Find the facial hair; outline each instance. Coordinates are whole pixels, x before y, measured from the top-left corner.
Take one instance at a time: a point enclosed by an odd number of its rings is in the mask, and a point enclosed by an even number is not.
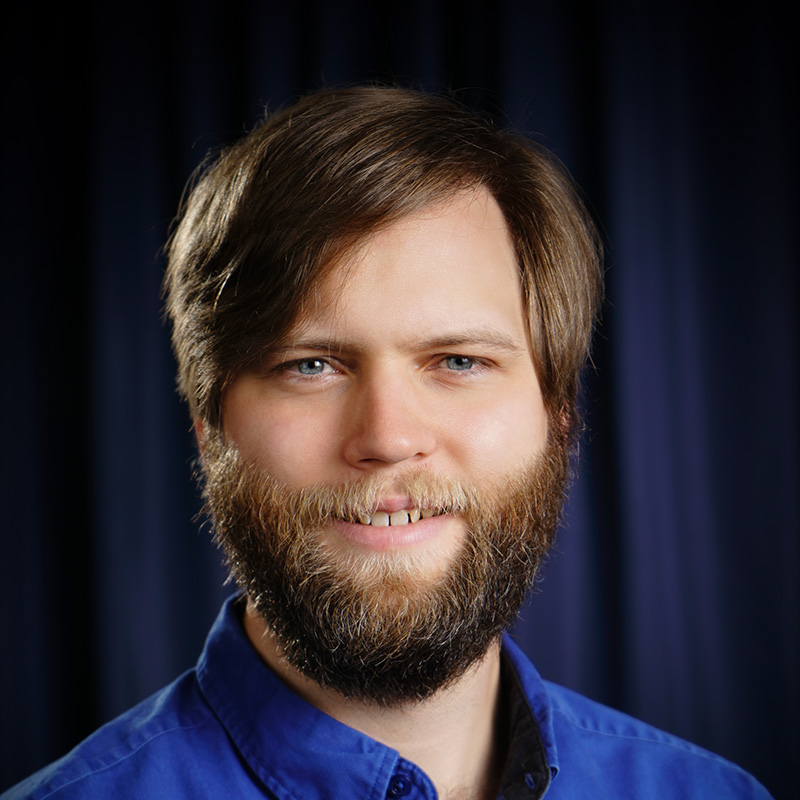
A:
[[[482,658],[516,616],[555,537],[569,474],[569,450],[566,444],[549,443],[531,465],[482,488],[440,478],[424,470],[406,474],[389,485],[393,492],[410,497],[410,507],[431,509],[460,518],[466,531],[460,550],[438,574],[431,575],[430,552],[366,552],[334,546],[329,528],[332,520],[358,521],[360,514],[370,514],[387,486],[376,476],[338,487],[320,486],[292,489],[243,459],[235,448],[210,439],[203,454],[205,510],[215,528],[215,540],[223,549],[231,575],[268,626],[290,666],[321,685],[350,698],[385,706],[424,699],[449,685]]]

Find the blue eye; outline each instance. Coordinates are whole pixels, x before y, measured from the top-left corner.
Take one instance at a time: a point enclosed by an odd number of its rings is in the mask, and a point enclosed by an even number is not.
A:
[[[319,375],[323,373],[327,364],[319,359],[307,359],[302,361],[298,361],[296,364],[297,371],[304,375]]]
[[[472,369],[474,362],[471,358],[463,356],[450,356],[446,358],[447,368],[456,371],[466,371]]]

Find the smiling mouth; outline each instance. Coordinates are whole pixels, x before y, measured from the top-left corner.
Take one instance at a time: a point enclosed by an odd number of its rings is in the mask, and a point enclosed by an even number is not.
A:
[[[393,527],[404,526],[418,522],[421,519],[425,519],[440,515],[442,511],[435,509],[405,509],[393,512],[376,511],[371,514],[359,514],[357,522],[363,525],[378,527]]]

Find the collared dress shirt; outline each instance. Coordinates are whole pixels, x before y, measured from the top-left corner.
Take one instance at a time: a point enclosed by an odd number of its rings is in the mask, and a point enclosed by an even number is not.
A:
[[[325,715],[288,689],[264,664],[245,635],[241,622],[242,602],[228,599],[211,631],[198,664],[166,688],[100,729],[67,755],[2,795],[2,800],[143,799],[187,800],[271,798],[281,800],[432,800],[438,796],[429,776],[394,750]],[[504,692],[509,701],[510,743],[500,798],[510,800],[586,798],[610,800],[768,798],[766,790],[744,771],[717,756],[542,679],[519,648],[506,636],[502,649]]]

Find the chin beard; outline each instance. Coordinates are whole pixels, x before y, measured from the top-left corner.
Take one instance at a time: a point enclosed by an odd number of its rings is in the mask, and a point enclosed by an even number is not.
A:
[[[413,506],[458,516],[465,525],[464,541],[456,555],[432,574],[435,551],[370,553],[335,546],[321,531],[334,519],[358,520],[360,513],[370,513],[385,484],[376,477],[338,487],[315,486],[295,491],[254,466],[244,463],[236,449],[211,439],[203,453],[205,509],[215,528],[215,540],[223,548],[231,575],[269,627],[289,665],[321,685],[350,698],[386,706],[424,699],[453,682],[482,658],[516,616],[555,537],[569,474],[569,448],[565,443],[548,444],[533,464],[481,489],[441,479],[422,469],[391,482],[391,488],[409,496]]]

